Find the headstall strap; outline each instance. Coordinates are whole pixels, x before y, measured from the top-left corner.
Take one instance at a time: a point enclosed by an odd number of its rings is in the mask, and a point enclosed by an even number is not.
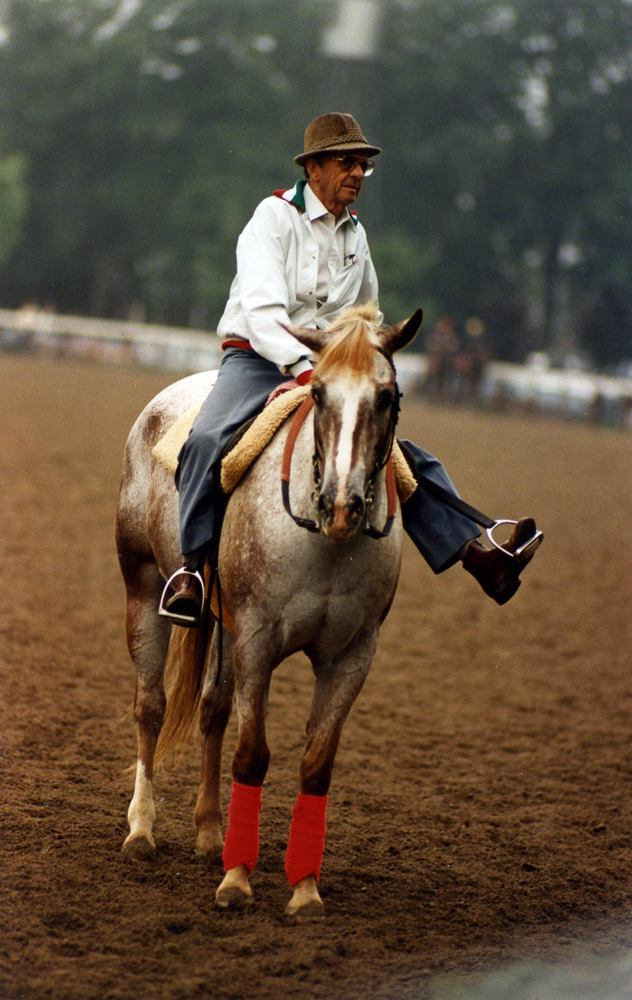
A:
[[[291,462],[295,443],[301,428],[314,403],[311,393],[304,401],[296,412],[288,433],[285,444],[282,461],[281,478],[282,499],[285,510],[298,526],[315,533],[321,529],[316,521],[296,516],[291,509],[289,490]]]
[[[392,527],[397,510],[397,504],[398,500],[394,467],[390,453],[386,463],[385,476],[385,481],[387,500],[387,518],[382,531],[369,524],[363,529],[363,533],[373,538],[378,539],[387,537]]]
[[[369,481],[371,488],[379,471],[385,467],[385,481],[387,500],[387,518],[382,531],[369,524],[363,530],[364,534],[375,539],[385,538],[389,534],[396,515],[398,501],[394,468],[392,460],[392,451],[399,411],[400,394],[396,385],[396,394],[393,406],[390,429],[383,455],[378,461]],[[287,436],[282,459],[281,478],[282,499],[285,510],[298,526],[316,534],[321,530],[317,521],[295,515],[291,509],[290,496],[290,478],[292,457],[296,440],[306,418],[314,404],[313,396],[309,395],[296,412]],[[314,455],[314,479],[318,481],[318,465],[316,455]]]
[[[362,532],[373,538],[380,539],[388,536],[392,527],[396,513],[398,499],[392,455],[397,425],[401,408],[401,392],[396,381],[395,384],[395,394],[391,410],[389,431],[386,440],[386,444],[382,455],[378,460],[370,478],[370,487],[372,487],[378,473],[386,467],[385,482],[387,498],[387,518],[382,532],[371,525],[367,525]],[[394,362],[388,355],[384,354],[395,375],[396,373]]]

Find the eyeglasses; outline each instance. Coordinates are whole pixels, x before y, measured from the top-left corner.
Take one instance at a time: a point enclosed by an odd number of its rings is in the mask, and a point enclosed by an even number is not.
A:
[[[369,176],[374,172],[375,164],[374,160],[361,158],[351,155],[334,155],[328,154],[330,159],[334,160],[342,165],[344,169],[350,172],[359,165],[365,178]]]

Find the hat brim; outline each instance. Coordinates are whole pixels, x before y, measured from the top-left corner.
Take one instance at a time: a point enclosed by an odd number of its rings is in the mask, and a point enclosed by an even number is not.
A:
[[[309,158],[316,158],[322,155],[341,152],[348,153],[356,153],[372,157],[381,153],[382,149],[379,147],[371,146],[367,144],[359,144],[356,142],[349,142],[329,146],[319,149],[302,153],[294,158],[294,163],[302,167]]]

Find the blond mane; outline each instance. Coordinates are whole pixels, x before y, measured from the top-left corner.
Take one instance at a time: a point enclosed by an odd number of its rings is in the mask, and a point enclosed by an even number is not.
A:
[[[345,310],[332,325],[329,331],[330,338],[322,352],[316,367],[316,374],[323,375],[343,368],[357,374],[367,374],[372,371],[374,354],[377,343],[374,332],[378,322],[378,312],[374,303],[369,303],[362,306],[354,307]]]

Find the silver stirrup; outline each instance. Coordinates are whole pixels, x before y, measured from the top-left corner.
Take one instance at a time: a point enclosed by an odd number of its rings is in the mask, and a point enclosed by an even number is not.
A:
[[[204,579],[199,571],[192,571],[182,567],[173,573],[166,583],[161,596],[158,612],[159,615],[168,618],[177,624],[188,626],[197,624],[199,618],[191,616],[177,614],[166,609],[166,601],[174,580],[179,576],[186,574],[194,576],[199,581],[202,591],[202,608],[204,608],[206,595]]]
[[[493,533],[499,526],[506,525],[517,525],[518,521],[505,519],[503,520],[497,520],[491,527],[487,528],[486,533],[488,538],[494,547],[513,559],[518,562],[523,562],[531,558],[542,542],[544,536],[542,531],[536,530],[533,535],[513,552],[506,548],[494,538]]]

